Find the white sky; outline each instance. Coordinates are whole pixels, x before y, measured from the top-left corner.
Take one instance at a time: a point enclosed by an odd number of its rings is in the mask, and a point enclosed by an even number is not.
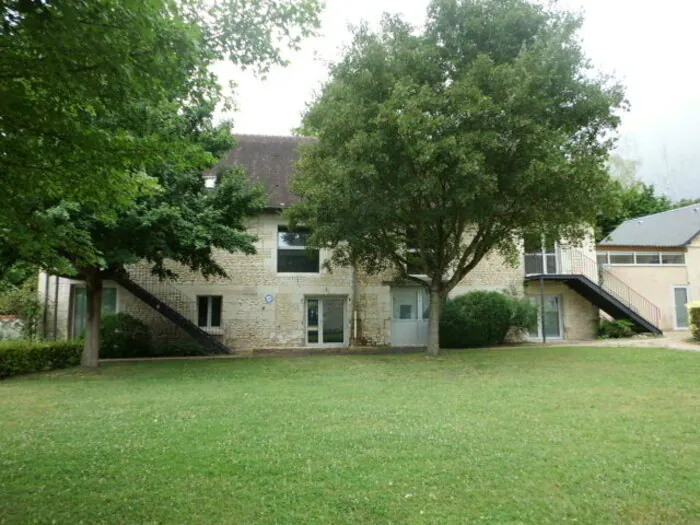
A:
[[[625,84],[632,110],[623,116],[618,152],[622,157],[640,162],[638,176],[674,198],[700,197],[700,97],[697,53],[700,49],[700,3],[688,0],[559,0],[566,7],[585,10],[585,24],[581,34],[585,50],[598,69],[613,74]],[[223,65],[216,70],[222,80],[235,80],[238,85],[236,93],[238,112],[233,115],[236,133],[287,135],[299,124],[302,111],[325,79],[328,63],[337,59],[342,45],[351,39],[347,24],[357,24],[362,20],[377,23],[383,12],[399,13],[417,26],[424,21],[428,0],[326,0],[326,8],[322,16],[321,36],[305,42],[300,52],[287,54],[292,63],[286,68],[275,68],[264,81],[249,73],[237,71],[231,66]]]

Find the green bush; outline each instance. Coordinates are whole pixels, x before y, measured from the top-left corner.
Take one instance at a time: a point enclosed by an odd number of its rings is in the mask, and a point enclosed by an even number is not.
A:
[[[700,301],[695,301],[687,304],[687,308],[689,313],[689,320],[690,328],[692,335],[694,339],[700,341]]]
[[[457,348],[487,346],[500,344],[504,342],[509,331],[513,329],[525,331],[537,320],[537,308],[524,299],[518,299],[498,292],[480,291],[475,291],[447,301],[444,306],[440,324],[441,346],[447,348]]]
[[[28,279],[21,287],[10,285],[4,282],[0,292],[0,315],[14,315],[18,317],[22,324],[22,334],[25,339],[33,340],[38,337],[39,327],[43,311],[43,306],[39,297],[37,289],[37,279]]]
[[[76,366],[80,363],[80,358],[82,350],[82,344],[77,341],[58,341],[41,343],[26,341],[1,341],[0,346],[0,379],[17,375]]]
[[[626,338],[634,336],[636,333],[633,322],[626,320],[601,320],[599,327],[598,334],[601,339],[607,339]]]
[[[106,316],[101,320],[101,335],[100,358],[148,357],[152,355],[152,345],[150,332],[148,326],[140,320],[126,313]]]

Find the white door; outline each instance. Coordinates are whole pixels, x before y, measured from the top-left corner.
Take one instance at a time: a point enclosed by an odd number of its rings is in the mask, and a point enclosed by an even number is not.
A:
[[[430,300],[427,290],[421,287],[392,288],[391,346],[427,346],[429,334],[428,329],[429,308]]]
[[[674,298],[675,320],[675,329],[687,329],[689,326],[689,318],[686,306],[689,300],[688,291],[688,287],[682,286],[673,287]]]

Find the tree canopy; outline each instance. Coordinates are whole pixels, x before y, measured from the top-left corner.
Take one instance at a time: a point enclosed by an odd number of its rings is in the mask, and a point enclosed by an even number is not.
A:
[[[70,260],[64,256],[64,246],[90,265],[101,259],[90,240],[73,227],[72,215],[84,205],[105,221],[113,219],[138,196],[157,191],[157,182],[148,175],[150,168],[165,163],[185,165],[215,161],[209,152],[193,147],[189,137],[182,138],[170,132],[184,109],[213,106],[221,101],[221,91],[209,68],[214,61],[225,60],[242,67],[255,67],[264,72],[273,64],[284,63],[283,50],[295,46],[318,27],[319,1],[255,0],[84,0],[69,2],[10,0],[0,3],[0,233],[0,243],[17,258],[40,260],[43,266],[68,268]]]
[[[304,116],[301,131],[319,139],[303,149],[293,189],[302,199],[290,213],[291,221],[308,224],[314,232],[309,242],[332,249],[331,264],[359,266],[372,273],[392,268],[397,276],[426,284],[431,292],[429,353],[437,354],[440,306],[446,295],[493,250],[514,263],[524,234],[535,232],[558,238],[582,239],[595,224],[596,214],[609,200],[609,178],[605,166],[625,102],[621,87],[611,79],[595,72],[583,53],[576,35],[582,20],[576,15],[520,0],[435,0],[430,4],[426,28],[417,29],[396,17],[386,16],[378,32],[364,26],[357,28],[343,58],[330,68],[330,78]],[[412,262],[418,265],[425,278],[408,273]]]

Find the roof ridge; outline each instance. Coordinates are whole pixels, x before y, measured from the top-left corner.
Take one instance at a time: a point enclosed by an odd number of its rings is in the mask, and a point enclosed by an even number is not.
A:
[[[234,138],[251,138],[270,139],[295,140],[312,140],[315,138],[306,136],[294,135],[285,135],[263,134],[237,133],[233,133]]]
[[[700,208],[700,203],[696,203],[694,204],[688,205],[663,211],[636,217],[631,218],[624,221],[621,225],[628,222],[632,222],[651,217],[678,211],[683,210],[689,208]]]

